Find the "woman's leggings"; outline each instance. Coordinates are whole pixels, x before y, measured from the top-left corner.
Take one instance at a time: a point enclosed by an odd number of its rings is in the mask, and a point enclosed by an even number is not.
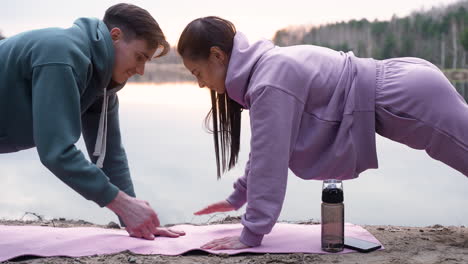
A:
[[[395,58],[378,62],[376,97],[376,132],[383,136],[416,149],[423,149],[433,158],[440,161],[457,170],[468,177],[468,106],[466,102],[437,67],[427,61],[416,58]]]

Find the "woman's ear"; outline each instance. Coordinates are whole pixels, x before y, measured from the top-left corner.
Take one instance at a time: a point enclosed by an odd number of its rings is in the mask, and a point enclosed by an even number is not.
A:
[[[119,40],[123,37],[123,33],[120,29],[120,28],[115,27],[113,28],[112,28],[110,32],[112,40],[114,41],[118,41]]]
[[[216,46],[210,48],[210,59],[211,59],[224,65],[227,65],[228,59],[228,57],[226,53],[218,47]]]

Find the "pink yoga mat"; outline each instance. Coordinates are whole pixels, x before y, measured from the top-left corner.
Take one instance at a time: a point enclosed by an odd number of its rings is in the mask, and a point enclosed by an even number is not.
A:
[[[200,246],[214,239],[229,236],[241,235],[242,224],[221,224],[217,225],[198,226],[190,225],[179,225],[171,228],[185,231],[187,235],[177,238],[158,237],[153,241],[129,237],[125,230],[108,229],[89,227],[60,228],[37,226],[0,226],[0,261],[8,260],[19,256],[30,255],[46,257],[59,256],[77,257],[95,255],[112,254],[128,250],[134,253],[143,254],[179,255],[192,250],[201,250]],[[270,234],[265,236],[261,246],[257,247],[238,250],[222,250],[218,251],[208,250],[202,250],[214,254],[234,254],[250,252],[255,253],[311,253],[328,254],[320,249],[320,241],[321,225],[309,225],[277,223]],[[345,235],[374,242],[381,244],[374,236],[360,226],[346,223],[345,230]],[[342,253],[354,252],[355,251],[346,249]]]

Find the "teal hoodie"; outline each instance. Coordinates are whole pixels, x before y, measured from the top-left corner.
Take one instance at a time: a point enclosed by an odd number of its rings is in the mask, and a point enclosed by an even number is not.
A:
[[[119,189],[130,195],[135,196],[124,149],[121,140],[118,112],[119,105],[117,94],[108,91],[107,115],[100,115],[106,111],[102,106],[104,101],[104,91],[110,86],[114,61],[114,47],[109,31],[101,20],[89,18],[82,18],[75,21],[73,26],[67,29],[51,28],[25,32],[0,41],[0,153],[8,153],[36,147],[42,163],[61,180],[88,200],[93,200],[101,207],[105,206],[115,198]],[[97,157],[93,156],[94,147],[97,141],[102,141],[98,136],[98,128],[103,131],[99,126],[100,120],[107,121],[107,132],[104,136],[105,158],[101,169],[96,166]],[[87,160],[81,151],[74,146],[82,133],[91,162]]]

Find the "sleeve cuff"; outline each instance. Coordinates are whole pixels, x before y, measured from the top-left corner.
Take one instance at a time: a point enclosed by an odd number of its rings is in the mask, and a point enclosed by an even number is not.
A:
[[[106,206],[115,199],[119,191],[119,190],[115,185],[111,184],[109,184],[109,186],[101,193],[99,195],[94,201],[101,207],[105,207]]]
[[[246,196],[245,192],[240,191],[236,189],[226,200],[228,202],[233,206],[235,210],[237,210],[243,206],[246,202]]]
[[[259,246],[261,243],[263,239],[264,235],[260,234],[261,235],[251,232],[248,228],[244,227],[240,237],[240,242],[251,247]]]

